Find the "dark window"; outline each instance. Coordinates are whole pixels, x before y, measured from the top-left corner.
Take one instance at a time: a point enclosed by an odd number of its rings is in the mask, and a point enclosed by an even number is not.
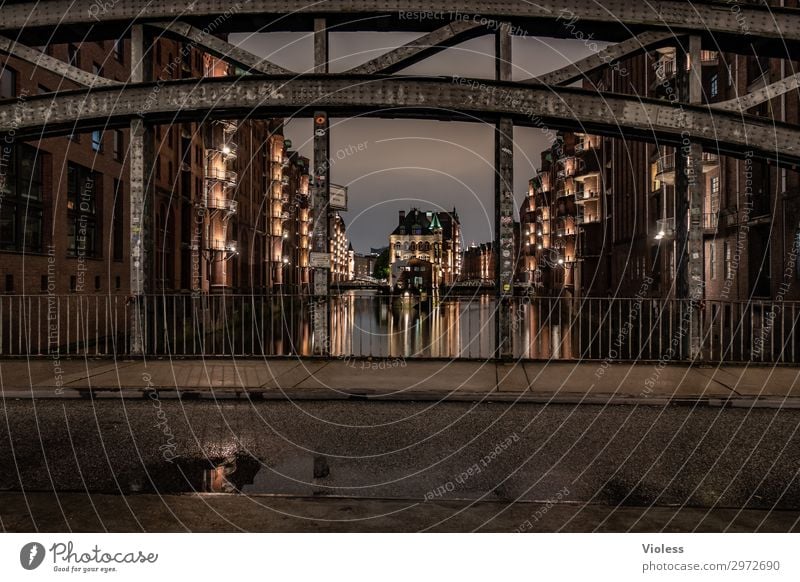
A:
[[[75,291],[77,288],[77,280],[75,275],[71,275],[73,276],[70,276],[70,291]]]
[[[118,291],[121,287],[121,277],[117,275],[115,278],[115,287]]]
[[[13,275],[11,274],[6,274],[5,279],[5,291],[8,293],[12,293],[14,290],[14,284]]]
[[[27,145],[22,145],[16,148],[0,148],[5,174],[4,179],[0,179],[0,192],[2,192],[2,203],[0,203],[0,249],[38,252],[42,249],[43,213],[42,156],[37,149]]]
[[[114,56],[116,60],[120,63],[124,63],[124,44],[122,39],[117,39],[114,43]]]
[[[749,85],[769,71],[770,62],[769,57],[761,56],[759,57],[752,57],[747,60],[747,81]]]
[[[113,260],[118,261],[122,261],[124,252],[124,228],[123,223],[124,195],[122,182],[114,179],[114,189],[115,195],[112,216],[112,240],[113,246],[112,250],[113,256]]]
[[[46,291],[48,287],[48,278],[45,274],[40,277],[40,283],[41,291]]]
[[[114,157],[118,162],[123,160],[125,150],[124,145],[124,135],[122,130],[114,130],[113,135],[113,151]]]
[[[77,45],[73,44],[68,44],[68,63],[76,67],[79,67],[78,49]]]
[[[100,290],[101,286],[101,277],[96,275],[94,279],[94,284],[95,290]]]
[[[93,257],[98,255],[98,225],[100,221],[100,215],[98,205],[98,194],[101,190],[100,177],[97,173],[77,164],[69,163],[68,168],[67,200],[68,218],[68,252],[70,256],[79,256]]]
[[[5,99],[10,99],[16,97],[16,71],[6,66],[0,73],[0,98]]]
[[[719,93],[719,79],[718,74],[714,74],[711,79],[710,84],[710,94],[711,98],[717,97]]]

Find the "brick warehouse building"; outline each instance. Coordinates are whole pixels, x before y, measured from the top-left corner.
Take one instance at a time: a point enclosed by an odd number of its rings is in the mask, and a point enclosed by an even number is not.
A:
[[[260,119],[163,125],[152,128],[154,161],[150,176],[149,223],[145,230],[151,253],[146,292],[161,295],[308,293],[309,280],[309,161],[290,150],[283,137],[283,120]],[[108,338],[127,325],[126,297],[130,294],[130,262],[128,132],[127,128],[3,145],[0,151],[0,262],[5,303],[0,309],[3,326],[0,352],[23,351],[22,338],[27,334],[41,346],[48,332],[46,311],[57,309],[62,323],[50,343],[76,344],[76,333]],[[103,78],[124,82],[130,75],[128,40],[40,47],[49,55]],[[163,80],[228,74],[228,65],[189,46],[162,37],[152,44],[153,79]],[[8,56],[0,73],[0,98],[23,102],[27,96],[78,87],[69,81]],[[30,312],[25,321],[19,315],[25,303]]]
[[[676,297],[675,232],[675,148],[575,133],[562,133],[552,147],[543,153],[541,171],[530,183],[530,191],[521,209],[522,235],[526,238],[521,257],[527,281],[543,295],[565,292],[579,296]],[[751,298],[800,299],[800,272],[794,247],[800,244],[800,180],[797,172],[746,157],[738,160],[707,151],[703,153],[704,200],[702,212],[705,299],[743,302]],[[733,99],[793,74],[798,69],[774,59],[761,59],[702,51],[703,102],[714,103]],[[629,72],[625,76],[610,70],[593,76],[583,86],[601,85],[615,92],[665,99],[678,89],[676,49],[665,47],[622,61],[619,69]],[[800,121],[798,92],[793,90],[747,112],[793,123]]]
[[[241,122],[215,122],[164,125],[154,128],[155,163],[150,176],[153,182],[152,221],[154,254],[149,275],[150,291],[236,291],[284,289],[285,256],[296,268],[288,279],[298,291],[308,284],[308,160],[285,149],[281,120],[250,120]],[[56,293],[127,293],[130,258],[126,198],[128,193],[127,130],[112,130],[45,140],[3,148],[4,183],[0,227],[0,252],[6,293],[34,293],[47,291],[48,254],[53,256],[57,273],[72,272],[71,278],[59,277],[53,282]],[[103,77],[123,81],[130,75],[126,42],[106,42],[46,46],[46,53]],[[152,51],[155,80],[227,74],[227,65],[192,48],[183,51],[179,42],[159,38]],[[65,88],[70,82],[10,56],[2,69],[1,98],[24,100],[25,96]]]

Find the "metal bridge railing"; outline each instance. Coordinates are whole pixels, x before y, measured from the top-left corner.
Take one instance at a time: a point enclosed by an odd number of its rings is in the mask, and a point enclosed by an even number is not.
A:
[[[515,297],[510,301],[514,357],[539,360],[642,361],[670,361],[800,363],[800,336],[797,332],[800,303],[764,301],[740,302],[705,301],[693,306],[689,301],[635,298],[539,298]],[[146,354],[158,356],[275,356],[310,355],[314,354],[310,297],[291,295],[174,295],[147,295],[140,300]],[[421,300],[367,293],[350,293],[330,298],[331,335],[328,342],[333,357],[489,359],[495,356],[496,299],[476,291],[476,296]],[[129,356],[131,302],[123,295],[73,295],[0,295],[0,356]],[[699,346],[699,353],[692,354],[692,345]]]

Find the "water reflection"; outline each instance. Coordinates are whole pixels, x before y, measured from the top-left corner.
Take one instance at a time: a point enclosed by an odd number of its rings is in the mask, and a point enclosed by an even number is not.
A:
[[[337,354],[393,358],[414,357],[439,358],[461,357],[470,358],[488,357],[494,349],[494,300],[486,295],[472,300],[449,299],[420,301],[414,298],[402,299],[363,293],[345,296],[334,301],[332,308],[333,351]]]

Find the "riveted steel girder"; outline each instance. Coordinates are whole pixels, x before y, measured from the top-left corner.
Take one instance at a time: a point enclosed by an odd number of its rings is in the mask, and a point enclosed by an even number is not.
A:
[[[646,32],[637,36],[613,45],[560,69],[551,72],[534,79],[527,80],[526,83],[538,83],[556,85],[566,85],[582,79],[590,73],[599,69],[611,66],[617,68],[619,60],[645,51],[658,44],[673,38],[673,34],[662,32]]]
[[[469,0],[441,0],[432,6],[428,0],[325,0],[321,2],[291,3],[281,0],[250,0],[233,4],[228,0],[195,0],[189,4],[167,0],[132,0],[100,2],[96,0],[44,0],[39,2],[4,4],[0,21],[0,31],[16,31],[27,28],[85,26],[101,27],[106,24],[194,18],[218,23],[217,31],[241,30],[255,19],[269,24],[269,30],[294,30],[301,21],[306,30],[311,30],[314,17],[338,18],[358,30],[383,30],[400,25],[410,30],[432,30],[451,20],[470,18],[484,24],[492,34],[498,21],[525,25],[515,30],[515,34],[548,35],[567,37],[576,36],[575,30],[564,30],[564,22],[574,20],[584,37],[592,33],[597,40],[620,40],[620,33],[648,30],[659,30],[680,33],[690,31],[706,35],[726,35],[731,38],[746,34],[749,42],[772,41],[800,42],[800,10],[741,3],[674,0],[635,2],[627,0],[605,0],[601,3],[584,0],[540,0],[536,2],[489,0],[479,3]],[[742,52],[751,50],[747,43],[740,43]]]
[[[6,53],[35,65],[40,69],[47,71],[83,86],[102,86],[121,85],[117,81],[105,78],[80,69],[60,60],[10,39],[0,36],[0,52]]]
[[[183,22],[170,22],[168,23],[158,23],[153,26],[161,30],[187,40],[226,62],[232,63],[245,70],[267,74],[288,74],[292,72],[269,61],[220,39],[202,30]]]
[[[347,71],[348,74],[361,74],[390,73],[412,65],[422,59],[476,35],[476,31],[484,31],[483,27],[478,23],[462,21],[456,21],[434,31],[378,57],[364,64]]]
[[[74,131],[123,126],[138,116],[149,122],[197,120],[208,116],[226,118],[252,115],[288,115],[311,116],[314,110],[328,111],[330,115],[370,114],[381,117],[412,117],[438,119],[466,119],[495,121],[506,116],[518,125],[582,131],[676,145],[688,139],[721,154],[772,159],[781,164],[800,164],[800,128],[768,119],[724,111],[615,94],[599,94],[583,89],[456,78],[314,75],[290,78],[261,76],[174,81],[66,92],[56,96],[32,97],[23,102],[0,103],[0,134],[14,132],[19,139],[67,134]]]
[[[744,112],[751,108],[789,92],[800,90],[800,71],[762,88],[737,98],[722,102],[713,104],[712,107],[731,111],[740,111]]]

